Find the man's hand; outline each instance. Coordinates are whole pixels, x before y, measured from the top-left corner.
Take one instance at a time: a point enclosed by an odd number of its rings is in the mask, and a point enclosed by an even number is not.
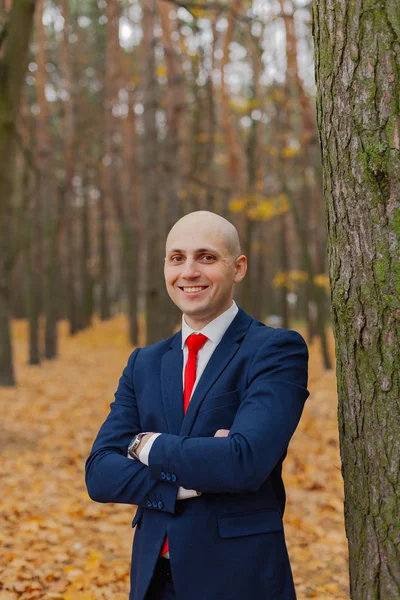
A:
[[[227,437],[230,432],[230,430],[223,429],[218,429],[214,435],[214,437]]]

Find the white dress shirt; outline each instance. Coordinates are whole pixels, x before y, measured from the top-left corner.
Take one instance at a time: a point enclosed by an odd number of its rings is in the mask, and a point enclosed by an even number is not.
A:
[[[182,315],[182,336],[183,366],[182,377],[184,389],[184,377],[185,369],[188,358],[188,348],[186,342],[187,338],[192,334],[203,334],[209,339],[198,352],[197,356],[196,379],[192,390],[191,397],[204,370],[213,353],[226,331],[238,312],[238,307],[233,300],[231,307],[206,325],[202,330],[196,331],[189,326]],[[147,441],[139,453],[139,461],[148,466],[150,450],[156,438],[162,433],[155,433]],[[187,499],[201,495],[196,490],[186,489],[181,486],[178,489],[177,500]],[[163,556],[169,559],[170,557],[168,550]]]
[[[238,308],[234,300],[231,307],[206,325],[202,330],[196,331],[189,326],[182,315],[182,338],[183,364],[182,379],[184,388],[184,377],[185,369],[188,358],[188,348],[186,342],[187,338],[192,334],[204,334],[208,339],[202,348],[198,351],[197,358],[196,379],[192,391],[191,397],[206,366],[217,346],[238,312]],[[162,433],[154,433],[139,452],[139,461],[148,466],[150,450],[155,440]],[[178,500],[196,496],[198,493],[194,490],[188,490],[179,486],[177,498]]]

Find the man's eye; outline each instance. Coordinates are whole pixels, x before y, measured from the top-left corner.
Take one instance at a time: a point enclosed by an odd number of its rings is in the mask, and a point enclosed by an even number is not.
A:
[[[214,260],[215,257],[212,255],[203,255],[202,259],[203,257],[206,261],[210,261]]]
[[[182,259],[182,257],[178,255],[176,256],[172,256],[171,259],[172,262],[180,262]]]

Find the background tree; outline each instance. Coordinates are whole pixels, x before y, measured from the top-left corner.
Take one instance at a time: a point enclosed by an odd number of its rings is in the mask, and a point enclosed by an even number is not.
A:
[[[12,351],[9,319],[11,315],[10,297],[11,289],[11,271],[13,259],[11,244],[11,218],[15,148],[16,136],[16,126],[19,113],[21,90],[27,63],[29,41],[32,28],[35,0],[15,0],[10,7],[10,2],[6,2],[3,7],[0,34],[0,340],[0,385],[13,385],[14,377],[12,362]]]
[[[316,0],[314,10],[315,61],[318,92],[317,102],[329,230],[329,267],[332,295],[332,318],[336,341],[340,442],[345,493],[345,521],[349,545],[351,596],[353,600],[394,600],[400,598],[400,404],[399,365],[400,361],[400,6],[396,0],[375,4],[365,0],[357,2]]]
[[[313,104],[312,55],[310,44],[311,14],[303,0],[269,3],[247,0],[180,4],[163,0],[81,0],[40,0],[23,88],[23,118],[18,126],[20,142],[14,194],[10,200],[12,232],[25,232],[14,237],[12,270],[6,288],[12,293],[13,317],[30,319],[30,363],[57,358],[59,322],[66,319],[70,335],[75,335],[98,319],[107,320],[122,311],[127,317],[127,332],[131,345],[150,343],[170,335],[179,322],[179,313],[166,296],[162,265],[165,234],[178,217],[198,208],[216,211],[237,225],[249,263],[249,272],[235,299],[255,317],[275,325],[300,327],[307,323],[308,338],[319,337],[326,369],[330,366],[325,333],[326,277],[322,250],[325,238]],[[0,347],[7,354],[7,336],[1,336]],[[0,1],[1,8],[12,3]]]

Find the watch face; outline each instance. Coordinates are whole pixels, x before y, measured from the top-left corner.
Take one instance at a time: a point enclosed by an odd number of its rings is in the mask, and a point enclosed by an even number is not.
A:
[[[132,440],[129,445],[128,447],[128,451],[129,455],[135,457],[136,459],[134,452],[138,445],[138,435],[136,435]]]

